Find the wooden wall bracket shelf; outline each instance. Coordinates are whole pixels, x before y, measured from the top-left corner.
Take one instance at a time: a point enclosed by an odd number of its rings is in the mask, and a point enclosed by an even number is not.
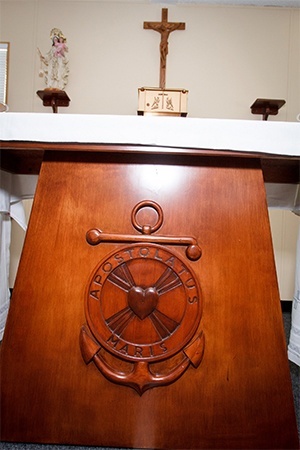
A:
[[[37,95],[40,97],[43,102],[43,105],[47,107],[52,107],[53,113],[58,113],[58,107],[68,107],[69,105],[70,99],[65,91],[53,89],[44,89],[46,90],[41,90],[37,91]]]
[[[263,116],[263,120],[267,120],[269,115],[277,115],[280,108],[286,103],[285,100],[263,99],[259,98],[250,106],[252,114],[258,114]]]

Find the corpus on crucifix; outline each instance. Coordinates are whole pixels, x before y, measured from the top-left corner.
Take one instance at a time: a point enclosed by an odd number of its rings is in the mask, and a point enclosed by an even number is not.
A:
[[[168,51],[168,41],[170,33],[177,30],[185,30],[185,23],[179,22],[168,22],[168,9],[163,7],[162,12],[162,18],[161,22],[144,22],[144,29],[150,29],[158,32],[161,34],[160,51],[160,88],[165,90],[166,78],[166,62]]]

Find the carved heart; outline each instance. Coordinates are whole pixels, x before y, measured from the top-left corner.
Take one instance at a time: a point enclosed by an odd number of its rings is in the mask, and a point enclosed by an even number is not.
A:
[[[156,307],[158,302],[159,296],[155,288],[156,287],[151,287],[144,289],[142,287],[134,286],[129,290],[128,295],[128,305],[137,316],[142,320],[146,318],[150,314],[151,314]]]

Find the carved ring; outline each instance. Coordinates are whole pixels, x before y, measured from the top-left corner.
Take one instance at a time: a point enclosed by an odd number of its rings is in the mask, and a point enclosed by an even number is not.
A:
[[[151,234],[158,230],[161,226],[163,222],[163,212],[161,207],[156,202],[149,200],[145,200],[140,202],[133,208],[131,216],[132,223],[135,229],[143,234]],[[139,211],[143,208],[146,208],[144,207],[149,207],[153,208],[156,212],[158,216],[158,220],[154,226],[144,225],[143,226],[139,224],[136,217],[138,212]]]

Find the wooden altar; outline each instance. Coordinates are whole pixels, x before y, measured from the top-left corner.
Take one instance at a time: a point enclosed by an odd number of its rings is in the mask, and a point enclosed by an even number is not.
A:
[[[193,147],[116,143],[123,135],[113,144],[91,141],[75,142],[59,136],[58,142],[1,139],[2,163],[7,169],[35,167],[40,174],[28,230],[15,286],[1,353],[1,439],[5,441],[168,449],[262,449],[298,448],[298,439],[265,195],[262,162],[265,175],[278,181],[277,173],[286,174],[290,182],[299,181],[299,155],[278,155],[240,150]]]

